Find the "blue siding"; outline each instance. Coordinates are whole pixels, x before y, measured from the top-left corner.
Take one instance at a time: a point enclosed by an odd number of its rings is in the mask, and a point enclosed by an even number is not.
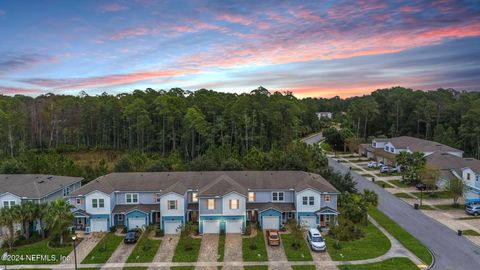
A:
[[[162,216],[160,222],[160,228],[163,229],[164,227],[164,221],[173,221],[180,220],[182,223],[183,225],[185,222],[185,217],[183,216]]]
[[[252,191],[255,192],[256,199],[255,202],[271,202],[272,200],[272,191]],[[293,202],[294,200],[294,195],[293,191],[281,191],[284,192],[284,202]]]
[[[203,221],[206,220],[219,220],[220,222],[220,229],[221,231],[225,231],[226,227],[226,220],[242,220],[243,227],[247,226],[246,225],[246,217],[244,216],[206,216],[202,215],[200,218],[199,223],[199,233],[202,234],[203,234]]]
[[[323,207],[327,206],[333,209],[337,210],[337,196],[336,194],[330,195],[331,197],[331,201],[329,202],[325,202],[324,200],[324,196],[326,196],[322,194],[321,197],[321,207]]]
[[[222,214],[223,210],[222,198],[215,198],[216,208],[213,210],[208,210],[207,207],[207,199],[202,198],[200,199],[199,200],[199,211],[200,215],[207,215],[218,214]]]
[[[277,211],[279,210],[271,209],[269,209],[260,213],[259,214],[259,218],[260,226],[263,227],[263,217],[266,216],[278,216],[279,218],[279,223],[281,219],[281,212]],[[280,223],[279,226],[280,228]]]
[[[152,204],[156,203],[155,200],[155,193],[158,193],[158,191],[156,192],[120,192],[116,193],[116,203],[119,204],[126,204],[125,199],[125,194],[128,193],[138,193],[139,195],[139,203],[144,204]]]

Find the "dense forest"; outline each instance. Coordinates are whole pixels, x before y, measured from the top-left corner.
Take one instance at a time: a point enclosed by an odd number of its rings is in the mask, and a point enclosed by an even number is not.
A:
[[[238,94],[217,92],[203,89],[193,92],[175,88],[167,91],[148,89],[127,94],[90,96],[83,92],[79,96],[46,94],[34,98],[22,95],[0,97],[0,173],[24,172],[81,175],[89,179],[113,170],[118,171],[204,170],[263,169],[297,169],[318,171],[319,166],[311,164],[320,160],[314,150],[300,146],[295,140],[329,126],[341,127],[340,136],[353,137],[356,142],[366,142],[374,136],[393,136],[408,135],[433,140],[463,149],[467,156],[480,157],[480,93],[440,89],[436,91],[416,91],[400,87],[378,90],[368,95],[344,99],[338,98],[312,98],[298,99],[290,93],[271,93],[262,86],[248,93]],[[319,120],[316,115],[317,111],[330,111],[334,113],[333,122],[324,119]],[[87,153],[90,160],[84,162],[77,157]]]

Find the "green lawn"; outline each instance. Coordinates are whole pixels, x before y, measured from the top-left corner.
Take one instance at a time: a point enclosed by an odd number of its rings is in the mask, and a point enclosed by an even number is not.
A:
[[[112,233],[108,233],[94,248],[81,263],[83,264],[102,263],[106,263],[109,258],[119,245],[123,239],[123,236],[118,236]]]
[[[320,143],[321,150],[322,149],[327,152],[332,152],[332,148],[331,145],[325,142],[324,142]]]
[[[397,186],[398,187],[402,188],[406,188],[414,186],[415,185],[411,185],[406,182],[399,180],[390,180],[389,182]]]
[[[138,242],[131,254],[127,260],[127,263],[143,263],[152,262],[161,243],[161,240],[153,240],[148,238],[148,233],[144,233]]]
[[[399,198],[413,199],[417,198],[414,196],[409,195],[411,194],[406,193],[395,193],[394,195]]]
[[[449,192],[445,191],[435,191],[433,192],[423,192],[423,198],[426,199],[447,199],[451,198],[451,196]],[[418,198],[420,198],[421,194],[421,192],[412,192],[411,194],[417,197]]]
[[[327,250],[333,261],[345,261],[369,259],[377,257],[387,253],[391,246],[390,242],[386,236],[377,228],[372,224],[370,222],[368,226],[358,225],[364,234],[364,237],[360,239],[352,241],[340,241],[340,249],[335,249],[333,244],[337,241],[329,236],[325,236],[327,246]]]
[[[180,237],[180,239],[176,248],[175,251],[172,261],[175,262],[196,262],[198,258],[200,248],[201,244],[201,238],[188,238]],[[185,245],[186,247],[187,241],[191,243],[192,249],[190,250],[186,250]]]
[[[25,264],[56,264],[60,263],[60,256],[66,256],[73,250],[73,246],[70,245],[62,247],[56,248],[52,248],[48,246],[48,240],[43,240],[32,244],[20,246],[16,247],[15,251],[8,254],[15,255],[19,255],[12,257],[12,260],[8,261],[6,265]],[[34,258],[29,255],[45,255],[49,258]],[[0,254],[2,254],[7,250],[3,249],[0,249]],[[5,263],[0,259],[1,266]]]
[[[397,257],[389,259],[384,261],[376,263],[365,264],[359,265],[342,265],[338,267],[342,270],[397,270],[416,270],[420,269],[409,259],[404,257]]]
[[[401,176],[401,173],[377,173],[377,175],[385,177],[388,176]]]
[[[435,210],[432,206],[424,204],[422,204],[422,205],[418,207],[422,210]]]
[[[216,261],[223,262],[224,260],[225,242],[225,235],[221,235],[219,236],[218,251],[218,260]]]
[[[294,240],[294,236],[290,234],[281,234],[281,239],[283,243],[284,250],[288,260],[291,261],[312,261],[312,257],[310,253],[309,247],[303,239],[302,238],[300,242],[300,246],[297,250],[292,247],[292,244]]]
[[[387,188],[392,188],[395,186],[390,185],[388,182],[384,181],[375,181],[374,183],[382,187]]]
[[[256,236],[252,238],[243,238],[242,241],[243,260],[246,261],[267,261],[268,259],[264,238],[263,232],[262,230],[258,230]],[[256,249],[252,249],[250,246],[251,241],[252,242],[256,245]]]
[[[268,266],[244,266],[244,270],[268,270]]]
[[[480,216],[475,216],[477,217],[473,216],[468,216],[470,217],[461,217],[457,219],[462,220],[469,220],[476,219],[480,219]]]
[[[468,229],[469,230],[464,230],[463,233],[463,235],[472,236],[480,236],[480,233],[479,233],[476,231]]]
[[[460,204],[456,206],[452,205],[454,204],[449,204],[447,205],[434,205],[438,208],[444,210],[456,210],[460,209],[463,210],[465,206],[464,204]]]
[[[293,270],[314,270],[317,268],[313,265],[298,265],[294,266],[291,266]]]
[[[396,223],[376,208],[369,208],[369,214],[384,228],[392,235],[403,245],[409,250],[413,253],[425,263],[429,266],[432,262],[432,257],[428,249],[418,240]]]

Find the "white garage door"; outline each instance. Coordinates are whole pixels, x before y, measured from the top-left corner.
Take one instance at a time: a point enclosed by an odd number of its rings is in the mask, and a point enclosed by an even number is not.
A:
[[[129,218],[128,221],[128,225],[129,229],[142,228],[145,226],[146,226],[145,218]]]
[[[181,231],[181,227],[182,225],[181,221],[165,221],[164,224],[164,233],[167,234],[177,234]]]
[[[216,220],[206,220],[204,221],[203,222],[203,233],[206,234],[214,233],[216,234],[220,232],[220,221]]]
[[[310,217],[300,217],[300,223],[302,227],[309,228],[316,228],[317,226],[316,221],[316,217],[312,217],[308,216]]]
[[[280,222],[279,221],[279,217],[273,216],[266,216],[264,217],[263,218],[263,223],[262,221],[263,230],[268,230],[270,229],[279,230],[279,226]]]
[[[227,220],[226,223],[226,233],[242,233],[242,227],[243,223],[242,220]]]
[[[107,232],[108,230],[108,224],[107,219],[91,219],[90,222],[90,231],[93,232]]]

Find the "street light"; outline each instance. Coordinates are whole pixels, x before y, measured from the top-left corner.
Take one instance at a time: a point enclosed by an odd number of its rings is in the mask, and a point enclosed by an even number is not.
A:
[[[76,249],[76,241],[77,237],[75,233],[72,237],[73,242],[74,254],[75,270],[77,270],[77,264]]]

